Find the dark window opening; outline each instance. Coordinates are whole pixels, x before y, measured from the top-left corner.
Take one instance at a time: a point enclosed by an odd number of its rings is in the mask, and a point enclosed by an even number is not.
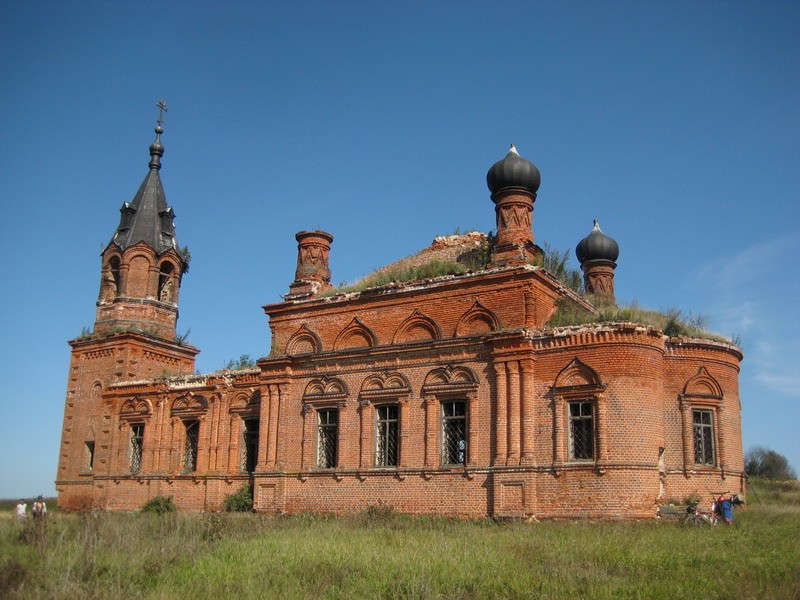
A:
[[[184,423],[186,432],[184,451],[184,472],[192,472],[196,471],[197,467],[198,441],[199,435],[199,421],[188,421]]]
[[[442,464],[447,465],[461,465],[466,464],[466,402],[462,401],[442,402]]]
[[[86,453],[86,468],[89,472],[93,470],[94,457],[95,447],[95,441],[88,441],[85,443]]]
[[[158,289],[158,297],[161,302],[172,302],[175,297],[175,290],[174,288],[176,284],[173,274],[174,270],[172,263],[166,262],[161,265],[159,276]]]
[[[318,437],[317,460],[317,466],[321,468],[335,468],[337,464],[338,428],[338,409],[323,409],[318,411]]]
[[[255,472],[257,461],[259,430],[259,419],[245,419],[243,422],[244,426],[243,435],[243,443],[242,470],[249,472]]]
[[[141,469],[142,461],[144,430],[144,424],[131,424],[130,453],[130,462],[129,467],[131,473],[138,473]]]
[[[383,405],[377,407],[376,440],[375,465],[378,467],[398,466],[399,418],[399,414],[398,405]]]
[[[693,410],[693,430],[694,444],[695,464],[712,466],[715,465],[714,452],[713,416],[711,410]]]
[[[572,460],[590,460],[594,458],[594,438],[593,405],[591,401],[569,402],[570,434],[570,455]]]
[[[116,292],[118,295],[121,291],[120,286],[121,279],[120,272],[120,262],[119,258],[115,256],[109,260],[109,265],[111,272],[116,288]]]

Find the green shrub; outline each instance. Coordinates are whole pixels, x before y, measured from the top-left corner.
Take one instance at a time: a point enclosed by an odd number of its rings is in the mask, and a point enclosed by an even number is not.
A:
[[[249,512],[253,510],[253,500],[251,491],[249,485],[243,484],[237,491],[226,496],[224,500],[224,507],[226,512]]]
[[[142,507],[141,512],[148,513],[153,513],[159,515],[174,512],[178,510],[173,501],[172,496],[155,496],[146,502]]]

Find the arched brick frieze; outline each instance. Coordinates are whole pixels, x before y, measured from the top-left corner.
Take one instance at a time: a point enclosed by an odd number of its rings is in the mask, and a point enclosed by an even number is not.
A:
[[[424,463],[426,467],[433,468],[441,466],[450,467],[458,465],[466,466],[475,462],[475,453],[471,450],[474,446],[475,436],[475,429],[470,422],[478,387],[478,380],[474,372],[467,367],[448,365],[430,371],[426,376],[421,391],[425,409],[425,450]]]
[[[500,329],[500,324],[499,320],[495,314],[483,306],[480,302],[476,300],[472,307],[459,319],[454,332],[455,337],[484,334]]]
[[[576,357],[560,372],[551,391],[553,399],[553,422],[554,465],[570,462],[595,464],[599,468],[607,460],[608,438],[608,429],[606,405],[605,386],[597,372]]]
[[[307,384],[303,394],[303,403],[312,403],[326,400],[335,401],[347,398],[348,394],[348,389],[345,383],[341,379],[334,377],[324,376],[312,380]]]
[[[204,414],[208,408],[208,403],[204,395],[189,393],[180,396],[174,400],[171,406],[171,415],[174,417],[185,418],[194,416],[196,417]]]
[[[303,324],[290,338],[286,346],[286,354],[294,356],[298,355],[319,353],[322,349],[322,344],[318,335]]]
[[[340,350],[354,348],[373,347],[377,345],[377,338],[372,330],[365,325],[356,316],[346,328],[339,333],[334,343],[334,350]]]
[[[368,376],[362,384],[359,397],[363,399],[372,399],[384,397],[401,397],[409,396],[411,392],[409,383],[405,376],[397,372],[385,372]]]
[[[409,342],[436,340],[441,338],[441,330],[437,323],[431,318],[421,312],[416,308],[412,314],[399,326],[395,333],[393,341],[394,344]]]
[[[120,411],[120,419],[124,421],[147,419],[152,415],[152,405],[149,400],[136,396],[123,402]]]
[[[719,383],[709,373],[705,367],[700,367],[697,374],[688,380],[683,389],[683,395],[695,398],[707,398],[713,401],[720,401],[722,397],[722,389]]]
[[[725,418],[722,389],[719,383],[708,371],[705,366],[701,366],[696,375],[687,381],[679,398],[682,426],[684,471],[688,472],[697,469],[719,468],[724,472],[726,463],[725,442],[722,432]]]
[[[261,396],[261,391],[258,389],[250,391],[240,391],[236,393],[230,403],[229,412],[239,414],[252,414],[257,416],[260,412]]]

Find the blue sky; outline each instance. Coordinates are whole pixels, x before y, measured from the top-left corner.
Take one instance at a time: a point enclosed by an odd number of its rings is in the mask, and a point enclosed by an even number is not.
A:
[[[70,351],[66,342],[93,325],[99,282],[99,254],[116,229],[121,202],[131,199],[146,173],[159,99],[167,100],[162,181],[175,214],[178,239],[194,256],[181,290],[179,332],[200,349],[198,371],[210,372],[242,354],[260,357],[269,352],[269,330],[261,306],[279,300],[294,277],[297,230],[321,228],[335,235],[330,258],[334,283],[349,281],[427,246],[436,235],[494,228],[494,214],[484,176],[512,142],[543,174],[533,222],[536,241],[569,251],[591,230],[593,217],[621,245],[615,282],[619,301],[707,316],[710,330],[740,336],[745,355],[740,379],[745,447],[762,444],[783,453],[800,470],[797,418],[800,397],[798,179],[800,166],[800,5],[796,2],[186,2],[55,2],[3,0],[0,4],[0,239],[5,277],[0,307],[4,336],[0,349],[0,498],[53,493]]]

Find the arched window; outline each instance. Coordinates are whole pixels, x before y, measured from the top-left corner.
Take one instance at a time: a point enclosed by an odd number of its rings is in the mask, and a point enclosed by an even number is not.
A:
[[[174,302],[175,296],[175,291],[176,283],[174,274],[175,268],[171,262],[165,261],[160,265],[158,288],[158,297],[161,302],[170,303]]]

